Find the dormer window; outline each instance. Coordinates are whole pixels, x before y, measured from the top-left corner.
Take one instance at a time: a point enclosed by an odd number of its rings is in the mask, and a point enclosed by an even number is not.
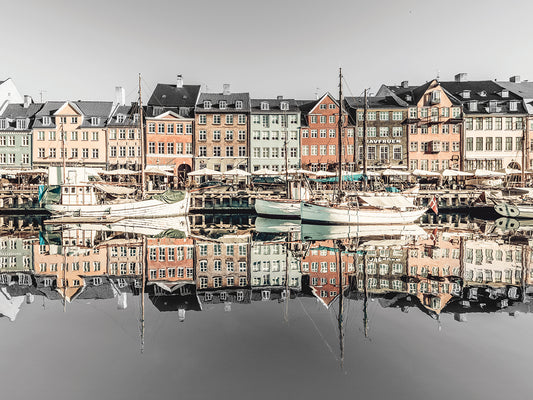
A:
[[[497,111],[497,107],[498,103],[496,100],[490,100],[489,103],[489,112],[491,112],[492,113]]]
[[[435,91],[431,92],[431,100],[432,104],[436,104],[440,103],[441,95],[441,94],[440,90],[433,90]]]
[[[261,110],[269,110],[269,103],[265,102],[261,102]]]
[[[518,109],[518,102],[516,101],[513,101],[509,102],[509,110],[512,111],[517,111]]]
[[[139,120],[139,115],[140,114],[136,113],[134,114],[133,115],[133,122],[137,123]]]
[[[485,97],[487,96],[487,92],[483,90],[484,91],[479,92],[479,96],[481,97]]]
[[[226,109],[227,107],[227,102],[222,100],[223,101],[219,101],[219,109]]]
[[[0,129],[6,129],[7,127],[7,120],[5,119],[0,119]]]
[[[509,91],[507,90],[502,90],[501,93],[501,97],[504,98],[508,98],[509,96]]]
[[[405,101],[410,102],[412,101],[412,96],[410,95],[406,95],[405,97]]]
[[[203,107],[205,108],[203,109],[211,109],[212,104],[211,101],[204,101]]]
[[[91,125],[94,126],[98,125],[99,121],[99,118],[97,117],[91,117]]]
[[[123,123],[125,119],[125,116],[122,114],[118,114],[117,117],[117,123]]]
[[[243,107],[243,102],[239,100],[237,102],[236,100],[235,107],[237,109],[242,109]]]
[[[285,111],[289,110],[289,103],[287,102],[281,102],[280,106],[281,110]]]
[[[44,116],[43,119],[43,125],[50,125],[51,123],[51,118],[48,116]]]
[[[469,103],[469,111],[477,111],[478,107],[478,105],[477,101],[472,101],[470,102]]]
[[[470,90],[463,90],[461,93],[461,98],[462,96],[465,100],[466,99],[470,98]]]
[[[17,129],[26,129],[26,119],[17,119],[16,121],[16,125]]]

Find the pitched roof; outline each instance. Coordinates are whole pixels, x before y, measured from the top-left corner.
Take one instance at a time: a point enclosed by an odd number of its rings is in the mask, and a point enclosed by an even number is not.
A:
[[[26,109],[23,104],[8,104],[5,110],[0,116],[0,118],[16,119],[19,118],[28,118],[32,117],[43,107],[43,103],[31,103]]]
[[[133,121],[133,115],[139,113],[138,103],[135,102],[130,105],[122,105],[116,106],[107,122],[107,126],[138,126],[138,121]],[[121,122],[118,122],[117,115],[124,115],[125,119]]]
[[[112,102],[100,101],[75,101],[77,102],[70,102],[81,111],[84,117],[81,127],[103,127],[107,119],[111,112],[113,104]],[[50,125],[43,125],[43,116],[52,116],[67,102],[63,101],[48,101],[44,105],[35,116],[34,128],[37,127],[55,127],[54,120],[53,118]],[[99,118],[99,123],[96,125],[91,125],[90,117],[95,117]]]
[[[408,103],[404,101],[396,95],[393,94],[389,96],[367,96],[367,108],[404,108],[408,107]],[[364,108],[364,97],[344,97],[345,101],[348,107],[357,109]]]
[[[316,99],[318,100],[296,100],[296,103],[299,108],[301,112],[301,126],[303,127],[308,126],[307,115],[315,106],[318,102],[320,100]]]
[[[197,101],[201,86],[199,85],[184,85],[179,88],[175,85],[167,84],[157,84],[157,85],[147,104],[150,106],[177,107],[194,107]]]
[[[202,93],[200,97],[196,106],[196,110],[204,112],[207,111],[213,111],[218,112],[220,111],[219,106],[219,101],[226,101],[226,107],[225,112],[237,111],[242,112],[250,112],[250,97],[249,93],[232,93],[228,94],[218,93]],[[212,106],[211,109],[204,109],[204,101],[210,101]],[[242,101],[242,109],[236,109],[235,105],[237,101]]]
[[[292,99],[251,99],[251,113],[257,112],[264,113],[278,113],[286,111],[291,112],[295,112],[299,111],[298,104],[297,106],[296,100]],[[269,110],[261,110],[261,104],[265,102],[269,104]],[[288,103],[289,106],[288,110],[281,110],[281,103],[283,102]]]

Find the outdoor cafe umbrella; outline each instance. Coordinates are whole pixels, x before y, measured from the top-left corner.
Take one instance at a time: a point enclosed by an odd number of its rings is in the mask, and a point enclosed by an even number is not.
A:
[[[302,169],[296,169],[292,168],[288,170],[287,173],[292,175],[295,174],[314,174],[313,172],[308,170]]]
[[[238,169],[233,169],[224,173],[222,175],[229,176],[246,177],[251,175],[250,173],[243,170],[236,168]]]
[[[438,172],[434,171],[430,171],[418,169],[416,169],[412,171],[412,173],[414,176],[425,177],[441,177],[441,174]]]
[[[280,175],[280,173],[271,170],[266,168],[263,168],[256,171],[252,172],[253,175]]]
[[[449,177],[468,176],[473,176],[473,174],[469,172],[456,170],[446,169],[441,172],[443,177]]]
[[[213,170],[208,168],[204,168],[189,173],[188,176],[220,176],[224,174],[222,172]]]
[[[411,173],[407,171],[397,170],[390,169],[386,169],[382,171],[381,170],[381,175],[384,176],[407,176],[411,175]]]
[[[474,176],[477,177],[501,177],[505,176],[505,173],[501,172],[487,170],[481,169],[476,169],[473,173]]]
[[[330,177],[338,175],[336,174],[338,173],[327,171],[317,171],[317,172],[313,174],[317,177]]]

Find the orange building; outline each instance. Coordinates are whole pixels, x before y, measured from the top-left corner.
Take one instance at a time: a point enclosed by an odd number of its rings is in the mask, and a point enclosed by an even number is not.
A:
[[[459,170],[461,157],[462,117],[462,109],[459,101],[448,94],[438,81],[435,79],[419,87],[409,86],[407,81],[398,86],[382,86],[376,96],[385,96],[395,94],[409,105],[408,118],[405,122],[408,127],[408,157],[410,170],[419,169],[429,171],[437,171],[450,168]]]
[[[178,284],[186,283],[190,284],[194,283],[194,247],[192,238],[185,238],[181,239],[173,238],[147,238],[147,245],[148,256],[147,269],[147,279],[148,283],[152,283],[168,289],[169,293]]]
[[[307,168],[313,171],[324,170],[334,171],[338,162],[338,126],[339,110],[338,102],[329,93],[325,93],[318,101],[304,102],[300,101],[299,104],[301,112],[302,123],[301,130],[301,151],[302,167]],[[353,163],[353,155],[354,149],[353,142],[354,131],[352,127],[347,133],[343,132],[344,137],[348,136],[349,144],[343,138],[343,163]]]
[[[309,287],[314,294],[327,308],[340,293],[338,248],[335,248],[334,240],[327,240],[325,241],[317,241],[312,244],[306,257],[303,258],[301,262],[302,274],[309,275]],[[347,261],[343,258],[342,264],[343,270],[342,285],[346,290],[347,279],[344,274],[348,269],[348,272],[353,271],[353,263],[346,266]]]
[[[154,165],[173,173],[175,176],[179,176],[183,181],[191,170],[193,165],[193,142],[194,118],[183,116],[173,111],[164,111],[159,107],[148,107],[146,111],[146,131],[147,153],[146,157],[147,165]]]

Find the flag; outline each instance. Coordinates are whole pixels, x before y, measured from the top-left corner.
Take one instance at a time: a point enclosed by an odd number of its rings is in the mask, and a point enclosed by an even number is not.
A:
[[[435,247],[438,241],[438,236],[437,238],[438,232],[438,227],[436,227],[432,232],[430,236],[430,238],[433,240]]]
[[[438,204],[436,196],[434,196],[432,200],[429,202],[428,207],[432,209],[434,213],[438,215]]]

